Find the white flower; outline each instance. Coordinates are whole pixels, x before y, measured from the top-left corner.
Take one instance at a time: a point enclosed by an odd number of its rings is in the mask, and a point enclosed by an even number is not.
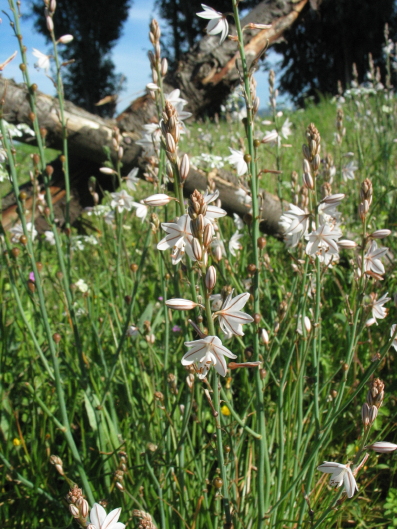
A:
[[[383,275],[385,273],[385,269],[383,264],[379,259],[384,256],[388,252],[388,248],[384,247],[378,248],[376,241],[372,241],[370,246],[364,256],[364,268],[365,272],[373,272],[379,275]]]
[[[92,508],[90,514],[90,524],[94,525],[95,529],[125,529],[125,524],[118,522],[119,517],[121,513],[121,508],[114,509],[106,515],[105,509],[99,504],[95,503]]]
[[[125,335],[129,337],[136,336],[139,334],[139,330],[138,327],[134,326],[135,325],[130,325],[127,330]]]
[[[51,231],[45,231],[44,234],[45,239],[44,237],[45,242],[51,244],[49,245],[54,245],[56,244],[55,239],[54,233]]]
[[[196,260],[193,254],[191,246],[192,236],[190,226],[190,219],[189,215],[185,214],[178,219],[176,223],[162,223],[162,229],[169,234],[159,242],[156,249],[163,250],[174,248],[175,253],[174,264],[180,261],[184,253],[185,248],[190,258],[194,261]]]
[[[210,20],[206,28],[207,33],[210,35],[215,35],[221,33],[220,45],[222,44],[226,38],[228,34],[228,23],[226,18],[223,14],[216,11],[212,8],[201,3],[201,7],[205,10],[201,12],[195,14],[199,17]]]
[[[75,284],[75,286],[81,291],[79,292],[85,293],[87,292],[89,288],[85,281],[83,279],[79,279]]]
[[[144,221],[147,215],[148,211],[148,206],[142,203],[132,202],[132,205],[135,209],[136,207],[136,215],[137,217],[142,219],[142,223]]]
[[[236,251],[242,249],[242,245],[239,243],[239,239],[244,236],[238,232],[235,232],[231,238],[229,242],[229,249],[230,253],[234,256],[236,255]]]
[[[377,300],[377,295],[372,293],[371,295],[372,303],[371,302],[372,310],[372,317],[366,322],[366,326],[370,326],[375,323],[377,323],[377,319],[383,319],[387,316],[388,310],[382,306],[392,298],[387,297],[388,293],[387,293]]]
[[[126,184],[128,188],[134,191],[136,187],[136,185],[139,181],[139,178],[136,177],[137,173],[138,175],[139,168],[133,168],[129,173],[125,179],[126,180]]]
[[[391,345],[397,352],[397,336],[395,336]],[[396,324],[392,325],[390,335],[392,337],[393,337],[396,331]]]
[[[221,294],[212,294],[211,296],[210,294],[211,305],[211,309],[214,311],[220,310],[222,306],[223,303]]]
[[[235,166],[237,172],[237,176],[241,176],[247,173],[248,171],[248,166],[244,159],[244,153],[241,151],[236,150],[229,147],[229,149],[232,154],[228,157],[226,159],[229,163]]]
[[[111,205],[112,209],[117,207],[118,212],[121,213],[125,210],[130,211],[132,207],[133,203],[133,197],[132,197],[124,190],[119,191],[121,192],[117,192],[111,193],[112,201],[111,200]]]
[[[242,230],[244,227],[244,223],[240,216],[238,214],[234,213],[233,212],[234,222],[237,229],[238,230]]]
[[[295,247],[298,243],[302,236],[307,232],[309,220],[309,215],[304,211],[297,206],[290,204],[290,209],[280,217],[279,223],[282,227],[285,233],[285,242],[288,247]]]
[[[240,310],[244,307],[250,297],[250,293],[244,293],[232,298],[233,292],[231,292],[226,298],[220,310],[213,315],[218,316],[221,329],[226,334],[235,334],[243,337],[242,325],[254,321],[252,317]]]
[[[185,342],[185,344],[190,350],[186,353],[182,359],[182,365],[188,365],[197,364],[199,378],[203,378],[206,376],[211,365],[213,365],[218,373],[222,376],[226,375],[227,367],[224,356],[234,359],[238,357],[223,346],[221,340],[215,336],[207,336],[205,338],[190,342]]]
[[[355,493],[358,489],[355,479],[351,470],[349,466],[341,464],[334,462],[325,462],[316,469],[322,472],[331,474],[330,479],[330,485],[333,486],[340,487],[343,482],[347,495],[349,498],[353,497]]]
[[[290,118],[287,118],[281,128],[281,135],[286,139],[292,134],[291,130],[291,126],[292,124],[289,119]]]
[[[353,161],[351,161],[342,167],[342,174],[344,181],[350,180],[354,180],[355,177],[354,172],[358,169],[358,165]]]
[[[33,54],[38,60],[35,66],[39,68],[43,69],[47,72],[50,66],[50,56],[48,56],[44,54],[38,50],[34,48],[33,49]]]
[[[262,143],[271,145],[275,145],[278,143],[280,143],[280,139],[279,135],[275,129],[274,130],[267,132],[261,141]]]
[[[252,198],[249,194],[245,189],[240,187],[235,193],[237,196],[238,202],[248,207],[251,207],[252,202]]]
[[[18,243],[21,236],[24,235],[22,224],[18,223],[9,230],[12,235],[11,242],[15,244]],[[26,224],[26,226],[28,235],[30,236],[32,241],[34,240],[37,235],[37,232],[34,226],[31,222],[30,222]]]
[[[304,237],[309,241],[306,248],[306,254],[310,255],[314,255],[320,250],[324,250],[328,253],[332,255],[339,255],[339,250],[337,240],[343,235],[340,229],[336,227],[332,229],[329,225],[323,224],[319,228],[308,235]]]
[[[306,333],[310,333],[311,329],[311,323],[309,317],[305,316],[303,320],[304,325],[306,332]],[[297,327],[297,332],[302,335],[303,335],[302,320],[302,315],[300,315],[298,316]]]

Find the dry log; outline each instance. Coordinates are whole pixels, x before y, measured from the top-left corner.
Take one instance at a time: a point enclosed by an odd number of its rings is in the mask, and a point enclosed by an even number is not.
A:
[[[104,146],[111,147],[112,123],[89,113],[67,101],[65,111],[65,115],[67,122],[69,149],[71,157],[71,174],[78,175],[81,189],[81,180],[85,180],[85,188],[89,176],[94,175],[101,179],[102,186],[106,188],[104,177],[91,166],[84,179],[82,172],[86,162],[94,162],[98,167],[106,161]],[[3,107],[4,118],[11,123],[29,123],[30,106],[27,97],[27,89],[22,85],[18,85],[13,81],[0,77],[0,93],[6,92],[5,103]],[[55,148],[61,148],[62,135],[58,117],[58,100],[37,91],[36,100],[37,116],[41,127],[45,127],[47,131],[47,143]],[[233,175],[225,171],[211,175],[218,187],[223,206],[229,213],[237,213],[241,216],[248,214],[249,208],[238,200],[236,192],[239,188],[237,180]],[[263,202],[261,228],[265,233],[278,236],[280,232],[278,221],[281,214],[281,207],[278,198],[271,194],[263,191]],[[137,132],[123,132],[124,143],[123,170],[126,175],[129,170],[138,165],[140,149],[134,142],[138,137]],[[207,181],[205,174],[192,168],[185,183],[185,192],[188,196],[195,188],[206,189]],[[3,225],[9,227],[15,218],[15,206],[8,203],[3,213]],[[59,195],[60,178],[54,180],[54,189]],[[144,108],[144,103],[135,114],[138,120]],[[77,182],[73,179],[72,187],[76,187]],[[146,100],[150,103],[150,98],[141,98]]]

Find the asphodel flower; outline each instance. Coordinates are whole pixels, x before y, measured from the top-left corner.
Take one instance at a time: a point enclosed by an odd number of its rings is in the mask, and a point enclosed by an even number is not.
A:
[[[243,336],[242,325],[254,321],[252,317],[240,310],[244,307],[250,297],[250,293],[244,293],[232,298],[233,292],[231,292],[225,300],[220,310],[213,315],[218,317],[221,329],[227,335],[231,333],[236,335]]]
[[[185,344],[190,350],[182,357],[182,365],[187,366],[194,364],[196,364],[196,368],[199,378],[205,378],[212,364],[219,374],[224,377],[226,374],[227,367],[225,359],[225,356],[234,359],[238,357],[222,345],[221,340],[215,336],[207,336],[205,338],[190,342],[185,342]]]
[[[99,504],[95,503],[91,510],[90,515],[90,523],[88,527],[91,529],[125,529],[125,524],[118,521],[119,517],[121,513],[121,507],[113,510],[107,514],[104,508]]]
[[[355,492],[359,490],[358,489],[355,479],[351,470],[349,466],[341,464],[334,462],[325,462],[316,469],[322,472],[331,474],[330,479],[330,486],[340,487],[343,483],[348,497],[350,498],[354,496]]]
[[[218,12],[214,9],[204,4],[200,4],[204,11],[195,14],[198,16],[205,19],[210,19],[206,29],[208,35],[215,35],[221,33],[220,45],[222,44],[226,38],[228,34],[228,23],[226,18],[223,14]]]

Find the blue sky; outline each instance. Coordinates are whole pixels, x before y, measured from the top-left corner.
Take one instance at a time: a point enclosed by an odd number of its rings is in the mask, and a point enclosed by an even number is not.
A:
[[[113,50],[113,60],[116,66],[117,73],[122,73],[126,77],[125,90],[121,93],[117,111],[122,111],[130,102],[143,93],[145,86],[150,80],[150,71],[147,52],[151,47],[148,37],[148,26],[151,19],[154,15],[161,22],[154,9],[154,0],[134,0],[128,19],[124,26],[122,36]],[[38,84],[40,90],[53,96],[54,90],[52,83],[43,72],[37,72],[33,66],[35,59],[32,55],[32,48],[37,48],[45,54],[48,50],[43,36],[35,32],[32,19],[22,19],[22,30],[25,44],[28,48],[28,56],[31,62],[30,72],[32,81]],[[2,23],[0,27],[0,63],[19,48],[6,17],[2,14]],[[267,73],[257,72],[256,77],[258,84],[258,94],[260,98],[262,108],[267,106],[268,96],[268,90]],[[13,78],[18,82],[23,81],[19,69],[19,62],[18,57],[2,72],[5,77]],[[21,0],[21,7],[22,13],[28,13],[28,0]],[[276,60],[274,54],[272,60]]]

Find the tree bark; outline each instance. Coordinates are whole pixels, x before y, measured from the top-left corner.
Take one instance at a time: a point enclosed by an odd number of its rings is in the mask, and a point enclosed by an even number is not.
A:
[[[146,123],[156,121],[156,111],[152,100],[148,94],[136,100],[114,120],[105,120],[84,110],[69,102],[65,103],[65,115],[67,122],[70,161],[72,184],[80,198],[81,208],[88,204],[80,197],[87,197],[87,183],[89,176],[96,176],[106,188],[103,177],[98,169],[107,160],[103,147],[111,147],[112,129],[115,125],[122,131],[124,154],[122,161],[125,174],[140,163],[140,147],[134,142],[140,137],[142,126]],[[166,89],[180,88],[182,96],[189,102],[188,108],[195,117],[217,110],[226,97],[241,80],[236,65],[236,42],[227,39],[220,47],[218,37],[205,36],[178,64],[176,70],[168,75],[165,80]],[[279,39],[285,30],[292,25],[309,0],[264,0],[242,20],[243,26],[253,23],[272,24],[271,28],[263,30],[246,29],[245,33],[247,58],[251,61],[255,60],[267,46]],[[0,76],[0,93],[4,102],[3,115],[8,122],[30,124],[30,109],[26,88]],[[47,130],[46,144],[54,148],[62,149],[62,132],[59,120],[58,100],[37,91],[36,96],[36,110],[39,124]],[[237,179],[229,173],[223,171],[213,175],[219,189],[223,207],[230,213],[236,213],[244,217],[250,209],[239,201],[236,192],[239,188]],[[263,196],[261,215],[262,219],[261,228],[265,233],[280,236],[279,219],[282,209],[278,198],[262,190]],[[192,168],[185,184],[185,193],[189,194],[196,188],[205,189],[207,184],[205,174]],[[3,212],[3,223],[8,227],[15,219],[15,207],[6,200],[6,208]],[[54,195],[62,200],[62,173],[54,181]],[[31,138],[21,138],[22,141],[31,141]]]

